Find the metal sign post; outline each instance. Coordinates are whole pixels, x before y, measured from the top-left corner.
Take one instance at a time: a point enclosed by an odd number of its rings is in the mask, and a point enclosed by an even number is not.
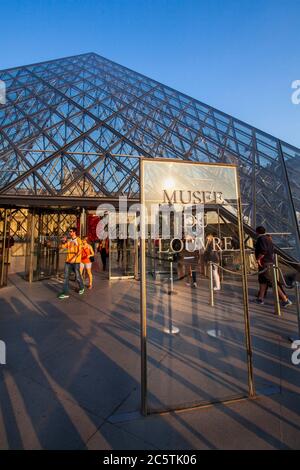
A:
[[[298,338],[296,339],[300,339],[300,286],[299,282],[296,282],[295,286],[296,294],[297,313],[298,329]]]
[[[295,283],[295,291],[297,315],[298,337],[289,337],[290,342],[294,343],[292,342],[299,340],[300,340],[300,284],[297,280]]]

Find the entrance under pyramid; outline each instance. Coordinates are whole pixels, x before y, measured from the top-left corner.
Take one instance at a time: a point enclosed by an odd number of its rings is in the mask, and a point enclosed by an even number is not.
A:
[[[93,53],[79,55],[0,71],[0,78],[6,85],[6,102],[0,106],[0,229],[2,242],[10,236],[14,239],[11,268],[17,270],[19,265],[26,261],[29,232],[37,231],[36,238],[64,231],[72,223],[85,224],[85,230],[91,230],[96,207],[102,202],[115,205],[120,196],[127,196],[130,204],[139,201],[140,192],[139,161],[141,157],[171,159],[197,162],[237,164],[239,168],[243,218],[246,234],[251,237],[257,224],[266,226],[280,252],[290,260],[299,260],[300,254],[299,226],[300,222],[300,149],[208,105],[143,75]],[[227,223],[234,223],[235,213],[225,215]]]

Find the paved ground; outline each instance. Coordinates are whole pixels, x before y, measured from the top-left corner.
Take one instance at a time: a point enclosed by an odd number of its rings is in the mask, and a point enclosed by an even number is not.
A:
[[[288,335],[296,332],[296,316],[293,308],[287,311],[282,318],[274,317],[271,298],[265,307],[251,306],[251,318],[256,387],[264,395],[255,400],[248,400],[201,409],[141,417],[139,413],[140,375],[139,308],[139,287],[136,281],[107,281],[101,275],[97,275],[94,289],[80,298],[74,291],[69,300],[61,301],[55,297],[61,286],[54,279],[28,285],[19,275],[12,275],[8,286],[0,291],[0,338],[7,344],[7,365],[0,367],[0,449],[201,449],[275,449],[300,448],[300,366],[291,365],[291,352]],[[208,305],[207,281],[201,280],[197,290],[191,290],[181,283],[175,285],[177,294],[169,297],[158,284],[149,285],[149,341],[148,354],[149,406],[156,411],[165,407],[223,398],[245,393],[246,372],[240,287],[232,281],[224,282],[223,293],[216,295],[216,308],[212,310]],[[180,328],[180,334],[172,339],[161,331],[167,325],[171,306],[174,323]],[[221,332],[217,339],[208,333],[213,329]],[[254,285],[250,293],[254,295]]]

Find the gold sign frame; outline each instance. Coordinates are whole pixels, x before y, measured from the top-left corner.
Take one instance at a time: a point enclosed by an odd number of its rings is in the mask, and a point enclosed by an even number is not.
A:
[[[253,367],[253,356],[252,352],[250,328],[248,289],[243,226],[242,219],[242,207],[240,189],[240,180],[237,165],[231,164],[204,163],[200,162],[183,161],[172,159],[150,158],[140,158],[140,196],[141,210],[140,231],[141,235],[140,244],[140,303],[141,341],[141,411],[143,415],[149,414],[148,409],[147,365],[147,296],[146,273],[146,246],[145,233],[146,233],[144,208],[147,201],[145,199],[145,163],[150,161],[152,166],[158,163],[173,163],[177,165],[185,164],[204,167],[233,168],[235,175],[235,182],[238,225],[239,238],[242,267],[243,305],[245,340],[247,359],[248,393],[248,398],[255,398],[255,393]],[[219,400],[219,403],[223,403],[230,402],[244,398],[246,396],[239,396],[230,400]],[[193,406],[193,408],[200,408],[208,405],[205,404]],[[175,411],[173,408],[164,411]],[[191,408],[182,406],[180,409]],[[216,403],[215,399],[211,404]]]

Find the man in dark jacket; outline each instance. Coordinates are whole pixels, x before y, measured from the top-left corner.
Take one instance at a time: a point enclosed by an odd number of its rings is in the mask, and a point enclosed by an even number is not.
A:
[[[259,292],[257,300],[257,303],[264,304],[264,298],[268,287],[272,285],[272,272],[274,261],[274,247],[272,239],[270,235],[266,234],[266,229],[262,226],[256,227],[257,239],[255,246],[255,255],[258,265],[260,273],[258,277],[259,283]],[[282,302],[282,306],[285,307],[293,304],[288,298],[278,282],[278,293],[280,298]]]

